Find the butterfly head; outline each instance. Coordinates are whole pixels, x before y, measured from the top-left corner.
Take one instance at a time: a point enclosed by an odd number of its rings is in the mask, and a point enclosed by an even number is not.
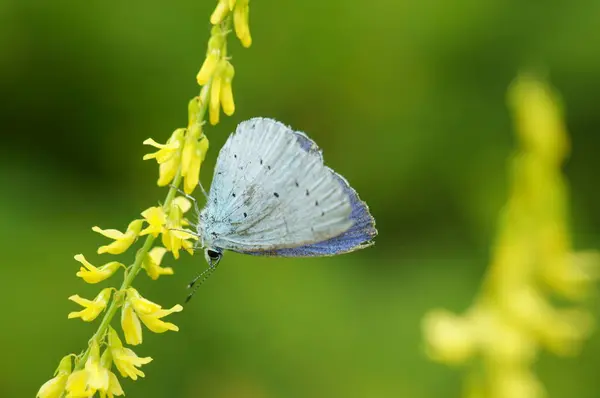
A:
[[[205,258],[207,262],[211,268],[215,267],[219,262],[223,256],[223,252],[221,248],[211,247],[207,247],[204,251]]]

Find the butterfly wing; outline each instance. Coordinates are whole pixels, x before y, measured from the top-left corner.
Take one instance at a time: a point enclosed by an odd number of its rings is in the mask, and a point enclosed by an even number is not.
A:
[[[255,252],[249,254],[260,255],[270,255],[284,257],[307,257],[328,256],[346,253],[361,249],[369,246],[373,244],[373,240],[377,234],[374,218],[370,214],[367,204],[360,199],[356,191],[352,188],[344,177],[329,169],[339,182],[350,199],[351,211],[350,218],[353,223],[351,227],[340,235],[323,241],[292,248],[287,248],[276,250],[272,252]],[[307,137],[304,133],[299,132],[295,132],[302,148],[306,151],[316,153],[322,156],[320,150],[314,141]]]
[[[325,166],[317,145],[302,133],[296,132],[278,122],[268,119],[256,118],[241,123],[221,150],[217,162],[207,205],[201,215],[201,233],[205,242],[215,247],[256,255],[307,256],[329,255],[353,250],[362,246],[375,235],[374,223],[365,204],[359,200],[355,192],[344,179]]]

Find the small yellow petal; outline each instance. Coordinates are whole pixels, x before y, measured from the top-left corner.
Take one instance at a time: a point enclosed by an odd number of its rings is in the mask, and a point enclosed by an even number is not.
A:
[[[137,345],[141,344],[143,340],[142,335],[142,330],[140,321],[132,307],[130,301],[126,300],[122,308],[121,324],[125,337],[126,342],[131,345]]]
[[[66,389],[68,392],[67,397],[90,397],[96,392],[87,385],[87,371],[82,369],[74,372],[69,376],[66,385]]]
[[[220,100],[221,84],[222,80],[221,76],[218,75],[213,78],[213,82],[211,86],[209,105],[209,114],[210,124],[214,125],[218,124],[220,115]]]
[[[155,333],[162,333],[168,331],[168,330],[177,331],[180,329],[174,324],[162,321],[160,318],[164,317],[174,312],[179,312],[183,310],[183,307],[180,305],[176,305],[170,309],[166,310],[162,309],[149,314],[139,314],[141,320],[148,329]]]
[[[220,58],[219,51],[214,51],[209,53],[206,58],[200,70],[197,75],[197,81],[199,85],[205,85],[210,79],[212,77],[217,66]]]
[[[97,226],[92,227],[93,231],[98,233],[108,238],[116,240],[119,239],[123,238],[124,234],[121,232],[115,229],[102,229]]]
[[[163,226],[166,222],[166,216],[162,207],[157,206],[155,207],[151,207],[142,212],[141,214],[149,225],[143,230],[140,233],[141,236],[148,234],[150,234],[156,237],[159,235],[162,230]]]

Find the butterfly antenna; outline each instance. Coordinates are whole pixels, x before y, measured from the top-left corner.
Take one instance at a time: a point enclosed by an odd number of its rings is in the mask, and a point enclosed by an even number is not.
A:
[[[208,268],[204,271],[198,275],[188,284],[187,289],[193,289],[186,298],[185,303],[188,303],[201,285],[211,276],[218,266],[218,262]]]

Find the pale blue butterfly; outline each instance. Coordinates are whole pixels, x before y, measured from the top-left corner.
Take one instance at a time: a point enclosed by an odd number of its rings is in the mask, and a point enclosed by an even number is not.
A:
[[[361,201],[356,192],[343,177],[324,165],[321,151],[315,143],[303,133],[295,131],[279,122],[265,118],[253,118],[240,124],[221,149],[217,161],[211,186],[205,207],[200,211],[196,234],[210,268],[191,282],[190,287],[201,277],[205,279],[217,266],[225,250],[254,255],[290,257],[305,257],[328,256],[351,252],[372,245],[377,232],[374,221],[365,202]]]

